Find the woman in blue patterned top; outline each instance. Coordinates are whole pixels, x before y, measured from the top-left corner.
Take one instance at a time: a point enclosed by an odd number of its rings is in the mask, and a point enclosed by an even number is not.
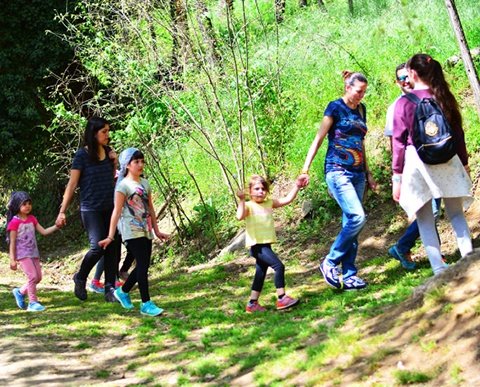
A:
[[[369,184],[372,189],[376,189],[376,184],[367,166],[364,145],[364,138],[367,132],[366,119],[366,108],[361,102],[365,94],[368,84],[364,74],[345,71],[342,73],[345,84],[345,91],[343,97],[329,103],[325,111],[321,125],[307,155],[302,172],[301,178],[305,187],[309,182],[308,170],[325,137],[328,136],[328,147],[325,159],[324,172],[329,191],[342,209],[342,229],[336,238],[328,254],[320,265],[320,269],[327,283],[333,287],[346,290],[355,290],[365,288],[366,282],[357,276],[357,270],[355,263],[358,245],[358,236],[364,226],[366,219],[362,203],[365,185]],[[341,264],[341,270],[337,267]]]

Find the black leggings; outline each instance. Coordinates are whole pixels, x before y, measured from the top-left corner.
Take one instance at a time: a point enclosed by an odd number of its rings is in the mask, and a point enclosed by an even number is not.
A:
[[[122,287],[122,291],[128,293],[138,281],[138,285],[142,301],[144,303],[150,300],[148,278],[148,271],[150,264],[152,249],[152,240],[145,237],[130,239],[125,242],[128,250],[135,258],[136,262],[136,266],[129,275],[125,283]]]
[[[261,292],[263,287],[264,281],[267,273],[268,267],[272,267],[275,272],[274,279],[275,288],[284,288],[285,284],[284,273],[285,269],[284,265],[272,250],[270,244],[258,244],[251,247],[250,251],[250,255],[256,259],[256,271],[252,286],[253,291]]]

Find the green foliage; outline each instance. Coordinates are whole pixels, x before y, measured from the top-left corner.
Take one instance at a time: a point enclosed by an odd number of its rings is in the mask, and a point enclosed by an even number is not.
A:
[[[416,371],[402,370],[398,370],[394,372],[394,375],[396,382],[402,385],[421,383],[425,383],[429,382],[432,378],[431,376],[425,373]]]

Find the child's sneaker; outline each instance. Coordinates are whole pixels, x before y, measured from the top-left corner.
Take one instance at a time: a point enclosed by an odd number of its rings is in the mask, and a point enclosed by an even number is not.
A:
[[[124,284],[124,282],[120,280],[117,280],[115,283],[115,288],[119,288],[123,286]]]
[[[246,306],[246,312],[248,313],[265,312],[266,310],[266,308],[262,307],[258,302],[254,302],[254,303],[249,302]]]
[[[329,285],[335,288],[340,289],[342,288],[342,284],[339,278],[339,271],[337,267],[335,266],[331,266],[328,264],[326,259],[324,259],[321,263],[319,267],[319,269],[328,285]]]
[[[143,315],[150,316],[154,317],[159,315],[163,312],[163,308],[157,307],[152,301],[148,301],[144,303],[141,303],[140,312]]]
[[[354,275],[349,277],[343,281],[343,289],[347,291],[350,290],[358,290],[363,289],[368,285],[365,281],[358,277]]]
[[[416,268],[416,267],[415,263],[408,260],[408,258],[397,249],[396,245],[392,245],[388,250],[389,255],[396,259],[396,260],[400,261],[401,265],[407,270],[412,270]]]
[[[277,310],[281,310],[289,308],[294,306],[298,304],[299,302],[299,300],[298,299],[294,299],[288,296],[289,295],[284,295],[282,298],[277,300],[276,302],[276,306]]]
[[[21,309],[26,309],[25,300],[25,296],[21,293],[19,288],[14,288],[12,291],[13,295],[14,295],[17,306]]]
[[[122,291],[121,287],[118,287],[113,293],[115,298],[119,301],[123,308],[128,309],[133,309],[134,307],[131,301],[130,296],[129,294]]]
[[[28,313],[29,312],[40,312],[45,310],[45,307],[38,302],[30,302],[27,308]]]
[[[95,293],[104,294],[105,290],[104,288],[104,284],[99,280],[95,279],[93,279],[89,285],[89,289]]]

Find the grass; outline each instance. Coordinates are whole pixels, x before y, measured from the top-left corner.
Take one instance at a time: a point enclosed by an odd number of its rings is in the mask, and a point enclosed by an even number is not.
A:
[[[387,332],[369,338],[369,345],[365,345],[362,326],[368,319],[381,313],[387,307],[398,304],[409,296],[413,288],[432,274],[427,266],[409,274],[402,270],[398,263],[383,256],[361,263],[370,286],[362,292],[341,292],[325,286],[318,273],[313,272],[293,252],[286,261],[287,271],[286,279],[293,295],[301,298],[301,304],[294,309],[280,313],[274,309],[275,294],[271,274],[267,276],[262,301],[269,311],[261,315],[246,315],[244,309],[254,269],[253,265],[246,270],[228,269],[222,265],[194,272],[156,273],[151,280],[151,293],[154,300],[167,311],[162,318],[147,318],[140,316],[138,308],[126,312],[120,305],[104,303],[102,295],[89,294],[89,300],[83,303],[75,299],[70,291],[47,290],[40,285],[39,295],[47,310],[40,314],[28,314],[15,308],[10,294],[11,285],[0,284],[0,323],[4,326],[3,339],[26,338],[54,350],[56,343],[65,343],[68,353],[84,356],[94,350],[99,342],[114,341],[115,346],[126,347],[120,353],[128,354],[128,362],[120,355],[113,366],[148,383],[159,377],[160,369],[175,376],[175,383],[186,384],[214,381],[227,385],[235,376],[248,374],[251,382],[261,385],[274,385],[286,379],[305,374],[308,380],[319,381],[330,378],[341,381],[341,370],[359,359],[365,360],[367,369],[375,370],[384,358],[396,353],[397,349],[381,346]],[[92,377],[109,380],[113,376],[112,368],[99,363],[92,372]],[[330,370],[328,365],[336,359],[345,357],[338,369]],[[137,291],[132,291],[132,301],[138,306],[140,301]],[[377,347],[381,348],[370,356],[368,350]],[[20,274],[15,274],[12,283],[18,283]],[[2,254],[2,263],[6,265],[7,257]],[[425,350],[432,350],[427,343]]]

